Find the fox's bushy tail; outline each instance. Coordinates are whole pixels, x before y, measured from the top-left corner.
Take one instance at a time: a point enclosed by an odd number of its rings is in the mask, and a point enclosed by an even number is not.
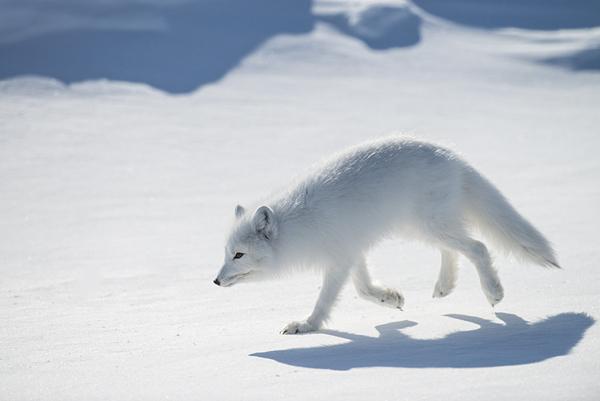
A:
[[[560,268],[551,245],[539,231],[513,208],[509,202],[494,185],[469,166],[466,171],[463,182],[466,208],[466,216],[469,222],[478,228],[484,236],[507,252],[520,259],[549,268]]]

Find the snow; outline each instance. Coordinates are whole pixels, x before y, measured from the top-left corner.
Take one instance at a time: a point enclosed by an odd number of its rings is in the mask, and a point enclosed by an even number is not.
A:
[[[509,11],[491,22],[484,12],[494,2],[450,1],[362,1],[296,2],[295,13],[266,0],[242,9],[261,26],[241,24],[248,37],[237,43],[241,1],[212,2],[100,1],[0,1],[3,21],[0,39],[0,322],[0,400],[153,400],[157,399],[258,400],[471,399],[594,400],[600,396],[599,255],[596,242],[599,214],[600,76],[598,72],[599,25],[596,3],[551,1],[545,10],[552,18],[536,20],[541,1],[504,2],[522,11],[527,3],[530,19],[513,20]],[[458,287],[447,299],[431,299],[439,263],[437,251],[415,243],[391,240],[378,247],[369,258],[372,274],[384,284],[401,289],[406,297],[405,312],[382,308],[357,298],[352,287],[345,288],[327,329],[312,335],[284,336],[277,333],[289,322],[309,315],[321,280],[311,274],[223,289],[211,283],[222,263],[224,239],[237,203],[248,203],[282,186],[321,158],[350,145],[394,131],[451,146],[491,179],[556,246],[563,271],[549,271],[495,256],[507,297],[492,310],[481,292],[473,266],[462,260]],[[224,6],[221,35],[208,44],[196,39],[216,28],[193,23],[202,10]]]

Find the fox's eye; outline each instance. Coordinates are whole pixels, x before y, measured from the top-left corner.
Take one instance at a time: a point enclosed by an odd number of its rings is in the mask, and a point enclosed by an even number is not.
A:
[[[244,253],[238,252],[234,255],[233,259],[236,260],[234,259],[239,259],[244,256]]]

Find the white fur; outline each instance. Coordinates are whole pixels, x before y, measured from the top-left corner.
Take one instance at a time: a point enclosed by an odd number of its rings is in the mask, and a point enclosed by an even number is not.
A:
[[[449,150],[432,144],[394,137],[359,145],[339,154],[318,167],[283,193],[270,198],[250,213],[240,206],[236,207],[236,220],[227,242],[224,265],[214,283],[225,286],[244,281],[277,275],[293,268],[314,267],[322,269],[324,277],[321,292],[313,312],[305,321],[290,323],[282,332],[294,334],[318,330],[327,319],[339,292],[350,275],[360,296],[386,306],[402,309],[404,298],[398,291],[376,286],[371,282],[365,262],[366,253],[381,240],[394,234],[422,240],[439,248],[442,256],[442,264],[434,292],[435,297],[447,296],[453,289],[456,281],[456,254],[461,254],[474,264],[479,275],[483,291],[490,303],[494,305],[503,299],[503,289],[485,244],[470,237],[471,228],[479,228],[486,238],[507,251],[528,261],[548,267],[559,267],[552,248],[543,236],[514,209],[498,190],[474,169]],[[241,258],[233,259],[237,252],[244,253]]]

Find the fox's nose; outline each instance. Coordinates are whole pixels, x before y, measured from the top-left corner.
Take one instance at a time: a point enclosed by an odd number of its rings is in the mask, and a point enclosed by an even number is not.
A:
[[[220,286],[220,282],[218,278],[217,278],[212,282],[215,284],[219,286]]]

